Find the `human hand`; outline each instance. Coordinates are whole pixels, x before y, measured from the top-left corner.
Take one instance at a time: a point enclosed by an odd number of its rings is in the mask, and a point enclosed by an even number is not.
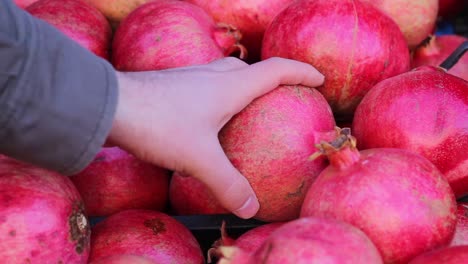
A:
[[[259,209],[259,203],[249,183],[229,161],[218,141],[218,133],[229,120],[256,98],[274,89],[281,84],[301,84],[312,88],[323,84],[324,78],[316,69],[307,64],[287,59],[273,58],[250,65],[233,57],[229,57],[204,65],[158,71],[118,73],[119,90],[119,99],[114,122],[109,137],[109,141],[128,151],[144,161],[192,176],[206,184],[224,207],[241,218],[252,218]]]

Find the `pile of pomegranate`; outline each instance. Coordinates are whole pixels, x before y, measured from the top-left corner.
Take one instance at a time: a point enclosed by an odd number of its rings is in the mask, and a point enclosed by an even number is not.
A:
[[[465,8],[465,0],[293,0],[262,0],[240,1],[208,0],[14,0],[28,14],[52,25],[68,37],[120,71],[147,71],[206,64],[231,55],[251,64],[272,57],[282,57],[309,63],[325,75],[325,84],[316,88],[282,85],[253,101],[226,124],[219,134],[219,141],[230,161],[249,181],[259,200],[260,208],[254,219],[263,223],[239,235],[230,234],[230,221],[219,223],[219,236],[209,241],[182,221],[180,217],[212,216],[221,219],[233,216],[216,199],[209,188],[190,175],[146,163],[118,147],[104,147],[84,170],[69,177],[0,155],[0,260],[5,263],[91,263],[95,264],[128,263],[218,263],[223,264],[286,263],[468,263],[468,53],[468,38],[454,33],[436,34],[438,20],[456,16]]]

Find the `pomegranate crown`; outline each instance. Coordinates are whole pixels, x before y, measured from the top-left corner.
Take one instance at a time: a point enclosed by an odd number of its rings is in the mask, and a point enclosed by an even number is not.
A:
[[[319,157],[323,155],[327,156],[331,154],[336,152],[345,147],[349,147],[352,149],[356,149],[356,138],[351,135],[351,128],[343,128],[335,127],[335,129],[337,136],[333,141],[329,142],[323,141],[315,145],[318,150],[309,157],[309,160],[314,160]]]

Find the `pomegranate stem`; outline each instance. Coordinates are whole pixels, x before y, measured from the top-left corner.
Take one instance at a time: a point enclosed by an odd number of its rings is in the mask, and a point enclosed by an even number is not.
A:
[[[468,49],[468,40],[460,44],[454,52],[445,60],[440,64],[440,67],[446,69],[444,70],[449,70],[455,65]]]

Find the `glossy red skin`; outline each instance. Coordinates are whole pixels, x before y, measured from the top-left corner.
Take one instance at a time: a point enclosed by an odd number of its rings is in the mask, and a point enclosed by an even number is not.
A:
[[[455,51],[458,46],[468,39],[462,36],[454,35],[443,35],[439,36],[434,36],[428,44],[417,49],[414,53],[412,60],[411,67],[414,68],[425,65],[438,66],[446,59],[450,56],[453,51]],[[464,56],[447,72],[468,81],[468,56]]]
[[[382,147],[387,147],[407,149],[423,155],[436,165],[448,180],[457,197],[468,194],[468,145],[468,82],[449,74],[444,73],[441,69],[425,66],[404,74],[383,81],[376,85],[364,98],[356,111],[353,122],[353,133],[357,140],[358,148],[363,149]]]
[[[345,264],[358,263],[367,263],[372,264],[383,263],[379,252],[367,236],[360,230],[346,223],[332,219],[306,217],[288,222],[273,232],[256,252],[252,255],[247,263],[266,263],[270,264],[283,263],[296,263],[300,264],[313,263],[341,263]],[[231,263],[238,263],[234,261]]]
[[[455,231],[456,219],[456,204],[454,196],[447,181],[434,165],[424,158],[412,152],[400,149],[387,149],[381,148],[361,151],[355,163],[340,168],[336,165],[327,167],[319,176],[309,189],[301,211],[301,217],[309,216],[330,217],[347,222],[359,228],[367,234],[377,247],[382,255],[385,263],[406,263],[416,256],[426,251],[449,244]],[[336,153],[331,162],[341,159],[347,159],[352,156],[340,150]]]
[[[312,161],[308,160],[309,156],[315,152],[314,144],[318,143],[322,140],[327,140],[335,135],[334,128],[335,124],[331,110],[325,99],[317,90],[299,86],[282,86],[255,100],[227,123],[220,133],[220,142],[229,159],[238,170],[246,177],[256,194],[260,204],[260,208],[255,218],[268,222],[286,221],[297,218],[307,189],[327,163],[323,158]]]
[[[39,0],[14,0],[14,1],[20,8],[24,9],[33,3]]]
[[[457,211],[457,224],[454,236],[451,242],[450,246],[468,245],[468,203],[460,203],[462,204],[458,204]]]
[[[71,176],[71,179],[83,198],[87,213],[91,216],[107,216],[123,210],[132,209],[149,209],[161,211],[165,209],[168,201],[169,179],[169,171],[142,161],[118,147],[112,147],[110,148],[104,148],[98,153],[93,161],[82,171],[75,175]]]
[[[88,264],[142,264],[158,264],[158,263],[146,257],[128,254],[122,254],[120,255],[113,255],[99,259]]]
[[[201,7],[217,21],[230,24],[234,26],[240,30],[242,34],[242,42],[246,47],[248,51],[248,62],[254,62],[260,60],[261,54],[261,49],[263,36],[266,29],[276,15],[294,1],[292,0],[241,0],[235,1],[213,0],[185,0]]]
[[[408,264],[455,264],[468,263],[468,246],[458,246],[456,247],[451,247],[429,252],[422,255],[409,262]]]
[[[355,108],[366,92],[379,81],[409,70],[409,51],[403,36],[397,25],[379,11],[370,6],[354,0],[306,0],[295,2],[278,15],[266,30],[262,50],[262,59],[276,56],[293,59],[309,63],[325,75],[325,84],[318,88],[330,104],[336,115],[348,118],[352,116]]]
[[[209,189],[202,182],[195,178],[187,176],[183,176],[175,171],[171,179],[169,191],[169,198],[171,206],[171,210],[178,215],[196,215],[219,214],[227,214],[231,213],[223,207],[221,205]]]
[[[467,8],[468,6],[467,2],[463,3],[463,2],[467,0],[439,0],[439,16],[446,18],[452,18],[456,15],[460,13],[460,11],[465,10],[462,8]]]
[[[360,0],[371,4],[393,19],[398,25],[400,29],[403,33],[407,41],[409,47],[413,49],[429,36],[432,32],[436,24],[438,9],[438,0]]]
[[[0,199],[1,203],[0,214],[0,258],[2,263],[86,263],[89,255],[90,243],[90,227],[84,213],[83,203],[79,194],[71,182],[69,178],[50,171],[45,170],[28,165],[3,157],[0,161]]]
[[[54,26],[64,34],[95,54],[105,59],[109,59],[109,50],[111,42],[112,32],[109,22],[106,19],[96,8],[80,0],[40,0],[25,8],[29,13],[45,21]]]
[[[203,254],[197,241],[190,231],[183,225],[173,218],[161,212],[146,210],[127,210],[115,214],[96,224],[92,229],[92,233],[90,261],[92,262],[108,256],[122,254],[131,254],[145,257],[159,264],[185,263],[188,264],[204,264],[204,259]]]
[[[224,57],[224,48],[217,43],[215,37],[216,25],[212,18],[201,8],[192,4],[175,0],[155,1],[141,5],[123,20],[116,31],[113,42],[113,65],[120,70],[133,71],[156,70],[193,65],[205,64]]]

